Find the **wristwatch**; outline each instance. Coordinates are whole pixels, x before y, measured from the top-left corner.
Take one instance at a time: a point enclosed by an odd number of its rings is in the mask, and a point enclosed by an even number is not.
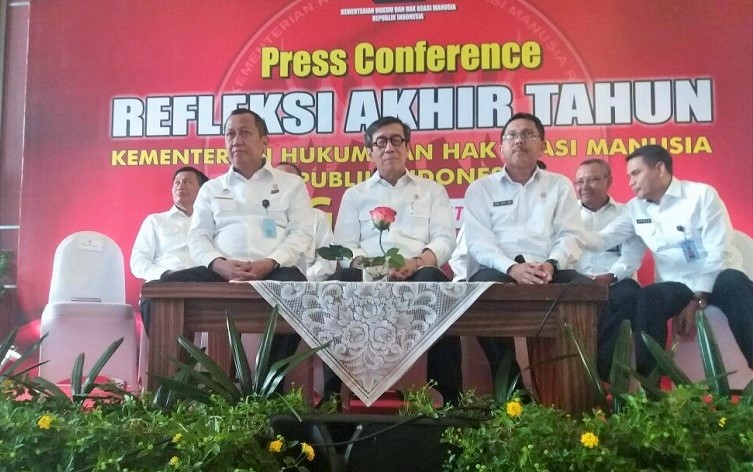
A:
[[[544,262],[551,264],[554,270],[554,273],[559,272],[558,261],[554,259],[548,259]]]

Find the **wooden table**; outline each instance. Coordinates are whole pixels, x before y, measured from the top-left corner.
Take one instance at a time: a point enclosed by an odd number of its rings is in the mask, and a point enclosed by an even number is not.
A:
[[[534,383],[542,403],[555,405],[569,412],[588,411],[595,403],[595,394],[586,379],[580,359],[564,329],[564,322],[569,323],[591,353],[596,353],[596,323],[598,310],[607,297],[607,288],[599,285],[576,285],[554,284],[539,286],[508,284],[498,284],[489,288],[453,325],[446,333],[464,336],[501,336],[529,338],[529,347]],[[231,359],[225,324],[226,313],[232,315],[239,332],[262,333],[271,308],[250,284],[212,283],[166,283],[152,282],[142,286],[142,297],[151,299],[152,303],[148,376],[171,376],[177,371],[170,359],[179,357],[178,335],[194,332],[210,332],[207,353],[224,368],[229,369]],[[277,332],[292,332],[292,328],[280,316],[277,328]],[[561,299],[542,327],[542,322],[551,305],[561,295]],[[147,389],[154,390],[157,383],[153,379],[147,383]],[[560,359],[553,362],[541,362],[549,359]]]

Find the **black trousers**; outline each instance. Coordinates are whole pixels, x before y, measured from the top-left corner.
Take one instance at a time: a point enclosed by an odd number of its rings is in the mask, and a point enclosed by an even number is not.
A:
[[[726,269],[718,275],[707,303],[713,305],[721,309],[727,316],[731,331],[748,363],[749,367],[753,368],[753,282],[742,272],[732,269]],[[693,296],[692,292],[686,285],[676,282],[659,282],[643,288],[637,296],[634,329],[637,337],[642,330],[662,345],[667,342],[667,320],[676,315],[689,303]],[[655,362],[642,341],[636,338],[636,366],[639,374],[648,375],[655,366]]]
[[[514,360],[514,338],[486,337],[477,337],[478,341],[482,348],[489,363],[492,379],[496,379],[497,371],[501,362],[507,353],[511,353]],[[486,268],[478,271],[470,278],[470,282],[480,282],[485,281],[515,283],[515,280],[510,276],[495,269]],[[560,270],[554,274],[552,283],[568,283],[573,282],[590,284],[594,283],[591,279],[573,270]],[[520,369],[517,361],[514,361],[511,369],[508,381],[511,382],[516,376],[520,374]]]
[[[460,338],[456,336],[443,336],[432,345],[427,352],[427,381],[432,380],[436,382],[436,389],[442,395],[444,402],[457,404],[462,390],[462,356]],[[450,281],[441,270],[435,267],[423,267],[417,271],[407,280],[414,282],[445,282]],[[325,363],[324,368],[324,396],[328,397],[339,393],[342,382]],[[361,270],[348,268],[342,271],[338,280],[343,281],[362,281]]]
[[[160,278],[159,282],[228,282],[204,265],[167,274]],[[294,354],[301,339],[297,334],[275,334],[270,351],[270,365],[277,361]],[[296,267],[279,267],[268,274],[265,280],[288,281],[306,281],[306,277]],[[151,315],[150,301],[141,299],[140,306],[145,331],[148,332]],[[277,389],[282,392],[283,381]]]
[[[619,333],[619,328],[623,320],[629,320],[633,326],[635,322],[635,315],[636,299],[641,289],[640,285],[633,279],[623,279],[609,287],[609,298],[607,303],[600,312],[597,324],[597,370],[601,380],[608,380],[611,367],[615,343]]]

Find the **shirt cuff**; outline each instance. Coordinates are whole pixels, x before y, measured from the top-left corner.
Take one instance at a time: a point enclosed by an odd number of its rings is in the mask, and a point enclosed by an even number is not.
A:
[[[428,243],[422,251],[427,249],[431,250],[434,254],[437,260],[437,267],[440,267],[449,261],[451,253],[449,249],[445,244],[439,243]]]

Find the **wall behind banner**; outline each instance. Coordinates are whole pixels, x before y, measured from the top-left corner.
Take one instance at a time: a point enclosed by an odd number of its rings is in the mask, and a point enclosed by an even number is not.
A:
[[[368,0],[335,3],[327,0],[247,2],[113,0],[106,2],[48,0],[31,4],[18,283],[22,307],[29,318],[38,318],[47,300],[54,249],[65,236],[79,230],[97,230],[114,238],[128,260],[135,235],[145,215],[170,207],[170,175],[187,160],[213,177],[226,171],[220,123],[236,105],[249,105],[263,114],[271,130],[271,161],[290,160],[302,166],[320,208],[336,213],[342,191],[368,174],[361,134],[363,126],[382,114],[396,114],[414,127],[412,168],[445,184],[452,199],[461,199],[468,182],[503,165],[498,155],[498,128],[513,111],[533,111],[548,124],[549,168],[572,177],[577,164],[585,158],[604,157],[617,175],[613,195],[624,202],[631,196],[624,175],[624,156],[632,147],[653,139],[672,148],[678,177],[710,183],[718,189],[737,228],[753,234],[753,4],[746,0],[719,3],[672,1],[603,2],[439,1],[376,4]],[[137,304],[140,281],[127,276],[127,302]]]

